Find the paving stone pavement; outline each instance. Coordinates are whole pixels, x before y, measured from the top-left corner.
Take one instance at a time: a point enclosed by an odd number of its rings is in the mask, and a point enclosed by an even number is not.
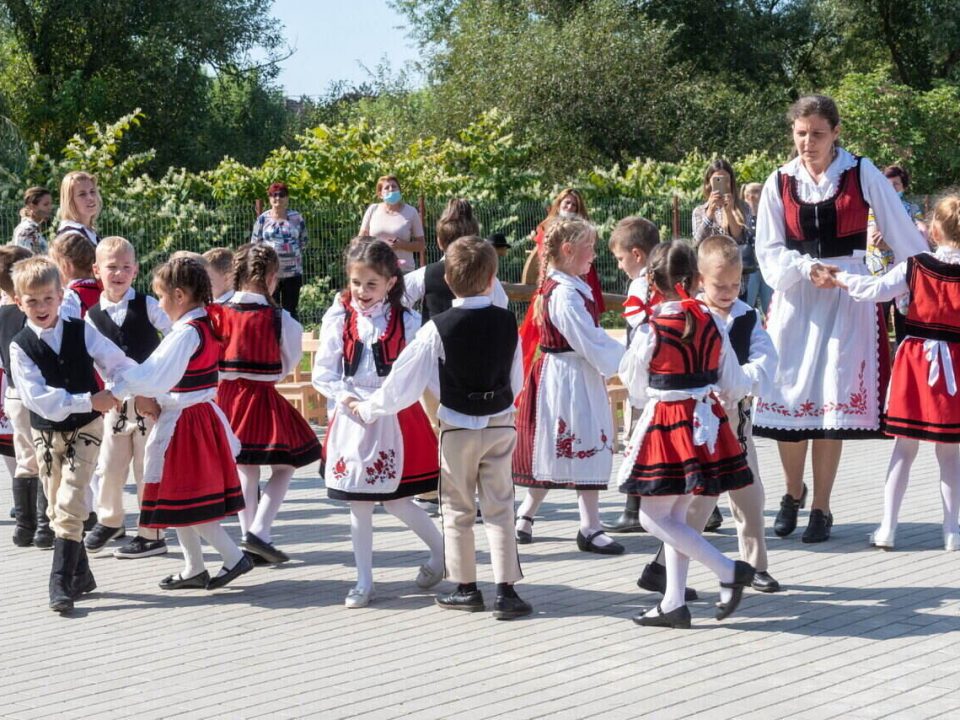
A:
[[[416,537],[380,508],[375,516],[374,560],[377,597],[369,609],[347,610],[342,602],[354,579],[346,506],[327,500],[314,467],[298,472],[275,528],[275,542],[293,557],[284,567],[256,569],[222,591],[163,593],[155,583],[181,567],[173,532],[168,556],[123,562],[104,554],[91,560],[99,586],[72,617],[61,617],[47,609],[46,586],[52,554],[10,544],[9,482],[0,487],[0,564],[0,718],[323,718],[525,718],[711,718],[908,718],[954,718],[960,707],[960,554],[942,551],[938,473],[931,446],[922,447],[903,508],[896,552],[868,549],[865,537],[879,519],[890,441],[847,443],[834,494],[834,538],[824,545],[802,545],[798,534],[781,540],[768,530],[771,572],[787,589],[770,596],[749,591],[736,615],[721,623],[712,619],[717,583],[701,565],[692,565],[689,583],[700,591],[690,631],[638,628],[629,617],[658,600],[634,586],[638,573],[657,544],[647,535],[621,536],[629,552],[621,557],[588,556],[576,550],[577,512],[573,492],[552,491],[537,518],[534,543],[520,549],[526,578],[517,590],[536,607],[534,616],[510,622],[495,622],[489,614],[442,611],[412,582],[427,553]],[[774,443],[760,439],[758,445],[770,529],[783,489]],[[732,519],[723,500],[725,522],[719,533],[707,536],[725,553],[737,552]],[[494,594],[482,528],[478,526],[481,588],[490,604]],[[602,495],[604,515],[616,515],[623,499],[613,488]],[[134,524],[135,496],[128,494],[128,526]],[[206,556],[211,572],[218,567],[213,553]],[[232,520],[226,525],[235,538],[240,532]]]

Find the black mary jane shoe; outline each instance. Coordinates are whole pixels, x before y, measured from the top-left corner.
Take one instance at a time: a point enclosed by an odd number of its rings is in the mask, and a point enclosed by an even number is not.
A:
[[[159,583],[159,587],[164,590],[193,589],[205,589],[210,579],[209,572],[205,570],[200,573],[189,578],[182,578],[181,574],[170,575],[162,579]]]
[[[688,607],[684,605],[666,613],[665,614],[658,603],[656,615],[647,615],[645,610],[633,617],[633,622],[640,626],[657,627],[668,627],[676,629],[689,629],[691,626],[691,615]]]
[[[254,534],[248,531],[245,535],[240,547],[249,554],[257,556],[272,564],[280,564],[289,561],[289,556],[285,553],[277,548],[271,543],[265,541]]]
[[[794,498],[788,493],[783,496],[781,500],[780,508],[773,524],[774,533],[779,537],[785,537],[793,533],[797,526],[798,515],[799,509],[804,508],[807,495],[807,487],[804,483],[802,492],[799,499]]]
[[[658,563],[652,562],[646,565],[637,581],[637,585],[640,589],[664,595],[666,591],[666,568]],[[685,587],[684,594],[684,598],[685,602],[690,602],[698,600],[698,594],[694,588]]]
[[[619,555],[624,553],[625,547],[615,541],[603,546],[596,545],[593,541],[596,537],[607,534],[602,529],[593,533],[589,536],[584,536],[581,531],[578,531],[577,538],[577,547],[582,551],[605,555]]]
[[[825,513],[818,509],[813,509],[810,513],[808,524],[801,538],[802,542],[807,544],[824,542],[830,539],[833,522],[833,518],[832,513]]]
[[[755,576],[755,569],[750,564],[743,561],[736,560],[734,570],[734,580],[729,583],[720,582],[720,587],[732,589],[733,593],[731,598],[727,603],[719,602],[716,605],[716,620],[722,620],[731,615],[737,608],[742,598],[744,588],[751,585]]]
[[[206,590],[213,590],[221,588],[225,586],[241,575],[246,573],[253,569],[254,563],[247,554],[242,554],[240,559],[233,567],[228,570],[221,569],[216,576],[210,578],[206,585]]]
[[[532,544],[533,540],[532,527],[534,523],[534,518],[527,516],[519,516],[519,519],[529,522],[531,526],[531,531],[516,530],[515,535],[517,544]]]

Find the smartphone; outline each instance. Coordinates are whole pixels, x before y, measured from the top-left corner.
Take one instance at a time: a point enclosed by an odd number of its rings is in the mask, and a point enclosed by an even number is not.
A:
[[[711,177],[711,183],[712,191],[720,194],[721,195],[726,195],[730,193],[730,184],[729,177],[724,174],[716,174]]]

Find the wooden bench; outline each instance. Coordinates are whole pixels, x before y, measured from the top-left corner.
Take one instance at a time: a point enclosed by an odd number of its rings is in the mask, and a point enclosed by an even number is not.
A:
[[[319,341],[312,332],[304,332],[302,339],[303,354],[308,361],[307,365],[311,370],[302,370],[303,362],[299,363],[285,379],[276,385],[277,391],[296,408],[307,421],[312,421],[321,426],[327,424],[327,400],[311,384],[311,372],[319,345]]]

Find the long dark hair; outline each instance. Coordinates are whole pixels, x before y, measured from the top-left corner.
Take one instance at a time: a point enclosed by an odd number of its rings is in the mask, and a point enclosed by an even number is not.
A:
[[[665,251],[651,253],[650,264],[650,272],[653,283],[663,296],[675,293],[675,287],[678,283],[692,298],[696,291],[694,284],[698,276],[697,255],[693,248],[684,240],[675,240],[667,244]],[[688,345],[695,335],[696,326],[692,312],[688,310],[684,310],[686,320],[681,342]]]
[[[279,271],[279,259],[277,253],[271,246],[261,243],[252,243],[239,247],[233,257],[233,288],[238,291],[251,290],[265,296],[270,304],[274,304],[267,282],[268,276]]]
[[[345,252],[345,270],[348,278],[351,265],[358,263],[365,265],[384,278],[396,278],[396,282],[388,292],[386,299],[393,310],[402,310],[404,306],[402,302],[405,292],[404,279],[395,252],[389,244],[379,239],[367,236],[360,236],[352,239]],[[350,292],[348,287],[344,292],[344,301],[349,304],[350,298]]]

